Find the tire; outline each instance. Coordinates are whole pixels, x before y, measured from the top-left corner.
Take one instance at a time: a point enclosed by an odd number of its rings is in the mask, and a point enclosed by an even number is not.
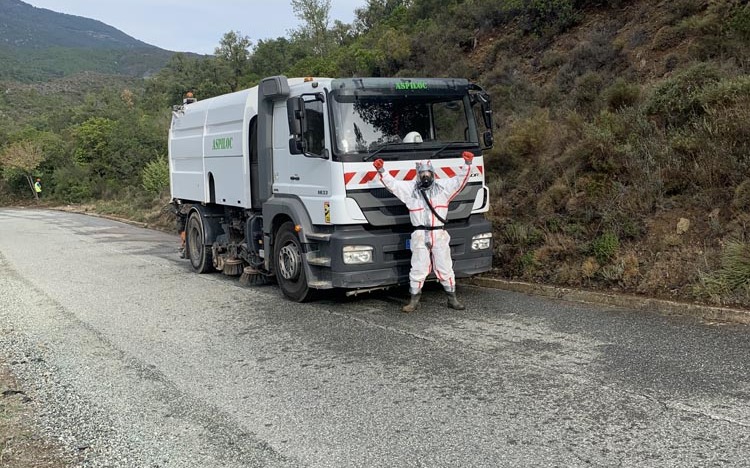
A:
[[[274,268],[277,281],[284,295],[295,302],[305,302],[311,299],[314,291],[308,285],[304,265],[304,253],[298,237],[294,231],[294,224],[288,221],[280,227],[276,234],[274,245]]]
[[[194,211],[189,215],[186,227],[186,249],[191,265],[196,272],[201,274],[214,271],[213,262],[212,251],[210,247],[205,245],[205,236],[204,221],[202,216],[199,211]]]

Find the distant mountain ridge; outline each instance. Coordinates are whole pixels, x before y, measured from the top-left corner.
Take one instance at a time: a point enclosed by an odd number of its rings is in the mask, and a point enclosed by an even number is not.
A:
[[[0,0],[0,79],[25,82],[34,81],[44,81],[85,71],[132,76],[145,76],[155,72],[165,64],[174,53],[145,43],[97,20],[55,12],[44,8],[38,8],[18,0]]]
[[[55,12],[47,9],[38,8],[18,0],[0,0],[0,11],[2,15],[0,22],[0,41],[4,44],[20,48],[47,48],[53,45],[60,47],[108,49],[157,48],[131,37],[115,28],[99,21],[87,18]]]

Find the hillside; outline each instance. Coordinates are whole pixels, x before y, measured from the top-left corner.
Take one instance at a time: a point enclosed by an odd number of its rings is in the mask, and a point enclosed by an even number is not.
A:
[[[50,10],[34,7],[19,0],[0,0],[0,79],[22,81],[41,81],[51,78],[71,75],[83,71],[134,76],[143,76],[152,74],[162,67],[173,54],[135,39],[116,29],[96,20],[54,12]]]
[[[585,6],[570,10],[570,17],[542,11],[545,25],[537,29],[524,17],[475,31],[474,46],[466,55],[468,64],[493,95],[499,126],[498,145],[488,154],[488,165],[497,243],[494,276],[567,286],[623,291],[673,299],[706,301],[721,304],[750,305],[750,257],[748,213],[750,206],[750,7],[745,1],[652,1],[577,2]]]

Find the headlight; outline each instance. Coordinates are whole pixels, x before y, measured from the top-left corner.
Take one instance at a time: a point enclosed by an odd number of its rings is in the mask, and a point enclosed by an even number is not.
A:
[[[471,249],[475,251],[478,250],[482,250],[489,249],[491,245],[492,233],[485,233],[473,236],[472,239]]]
[[[372,263],[373,255],[373,247],[369,246],[347,246],[343,248],[343,259],[345,264],[359,264]]]

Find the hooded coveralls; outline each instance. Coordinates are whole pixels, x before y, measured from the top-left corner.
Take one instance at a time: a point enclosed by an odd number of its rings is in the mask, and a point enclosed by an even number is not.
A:
[[[406,205],[409,211],[411,224],[416,228],[411,235],[410,245],[411,247],[410,294],[415,295],[420,293],[426,278],[434,267],[436,275],[446,292],[455,293],[455,279],[449,245],[450,236],[445,229],[439,229],[444,225],[433,213],[427,205],[419,189],[419,182],[397,180],[386,171],[379,171],[380,179],[384,186]],[[425,191],[430,203],[441,218],[446,219],[450,201],[463,190],[469,178],[471,160],[465,166],[461,166],[455,176],[447,179],[435,179],[430,188]],[[438,227],[429,231],[424,227]]]

